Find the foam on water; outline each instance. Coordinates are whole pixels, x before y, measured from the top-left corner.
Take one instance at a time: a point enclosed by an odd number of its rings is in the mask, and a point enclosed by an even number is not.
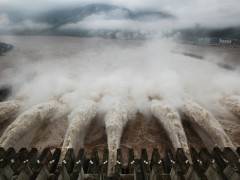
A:
[[[79,152],[77,151],[81,148],[84,148],[84,141],[86,133],[91,122],[93,120],[97,113],[97,107],[95,102],[91,101],[84,101],[76,107],[75,108],[68,117],[69,122],[69,126],[67,130],[62,148],[62,156],[63,158],[68,148],[74,148],[75,152]]]
[[[10,118],[14,118],[16,116],[20,109],[20,102],[18,101],[11,100],[9,101],[1,102],[0,105],[0,123],[4,123],[2,122],[9,120]]]
[[[190,97],[208,109],[214,108],[214,102],[218,101],[222,96],[239,92],[240,88],[238,70],[229,71],[218,66],[214,61],[221,61],[221,57],[213,56],[205,56],[205,60],[200,60],[185,56],[180,54],[172,53],[177,45],[169,40],[140,41],[114,40],[74,38],[66,37],[12,37],[8,40],[16,46],[15,50],[1,60],[3,64],[0,78],[1,82],[5,82],[13,86],[13,94],[11,98],[21,97],[26,101],[25,105],[27,109],[33,105],[45,102],[53,97],[57,97],[73,91],[75,96],[74,100],[70,102],[70,106],[78,103],[79,99],[87,99],[98,100],[103,96],[119,95],[120,96],[130,96],[136,104],[138,110],[146,115],[150,113],[148,99],[149,96],[159,97],[166,100],[172,105],[176,107],[182,106],[185,98]]]
[[[67,107],[64,105],[56,101],[49,101],[49,102],[36,105],[19,115],[15,121],[7,127],[0,139],[0,146],[3,147],[7,147],[5,148],[11,147],[22,146],[21,142],[24,136],[27,135],[31,134],[31,138],[26,139],[28,145],[29,144],[34,136],[34,134],[38,128],[42,126],[44,123],[48,123],[51,121],[49,120],[57,119],[67,114]]]

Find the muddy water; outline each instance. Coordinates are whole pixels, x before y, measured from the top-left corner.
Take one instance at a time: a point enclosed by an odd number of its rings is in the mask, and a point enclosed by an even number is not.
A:
[[[101,53],[105,44],[112,46],[119,46],[123,48],[129,48],[141,46],[145,42],[141,41],[133,41],[115,40],[92,38],[59,37],[23,36],[6,36],[4,37],[0,36],[0,41],[12,44],[15,46],[14,50],[5,55],[0,57],[0,74],[1,80],[0,84],[8,83],[2,79],[16,62],[22,66],[29,61],[48,61],[52,57],[55,59],[69,59],[76,54],[80,54],[86,50],[90,50],[94,53]],[[128,122],[124,130],[120,145],[126,154],[127,152],[127,148],[132,148],[136,149],[136,156],[139,156],[141,148],[147,148],[148,152],[151,152],[152,148],[159,148],[161,154],[164,154],[165,150],[172,147],[169,139],[161,126],[156,119],[152,118],[146,120],[142,114],[138,114],[136,119]],[[57,121],[55,121],[50,124],[44,124],[33,139],[29,146],[34,146],[39,148],[43,148],[47,146],[54,147],[61,147],[66,131],[68,125],[67,118],[62,118]],[[228,63],[232,66],[239,68],[240,64],[239,61],[240,53],[239,49],[208,47],[186,46],[178,45],[179,50],[190,52],[204,57],[209,56],[224,56],[222,63]],[[85,145],[86,149],[89,150],[96,147],[102,151],[107,145],[107,139],[104,126],[102,120],[100,119],[91,124],[86,136]],[[238,118],[218,111],[219,112],[212,112],[223,126],[226,132],[234,142],[236,145],[240,145],[240,124]],[[197,147],[204,147],[203,143],[189,124],[184,123],[184,126],[190,146]]]

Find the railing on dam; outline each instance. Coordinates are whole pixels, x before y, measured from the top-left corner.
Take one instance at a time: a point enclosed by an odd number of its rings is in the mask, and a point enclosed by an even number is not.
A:
[[[128,150],[127,162],[123,163],[122,152],[120,148],[117,152],[117,159],[115,167],[115,172],[112,176],[108,176],[108,151],[106,148],[103,152],[101,159],[97,150],[93,150],[91,155],[87,155],[83,149],[80,149],[76,156],[73,149],[68,149],[64,157],[61,160],[61,149],[54,149],[46,148],[40,152],[34,148],[30,150],[23,148],[16,152],[14,148],[4,149],[0,147],[0,179],[3,180],[15,179],[20,180],[30,180],[34,179],[41,180],[55,179],[70,180],[103,180],[107,179],[140,180],[221,180],[240,180],[240,163],[239,159],[240,151],[240,147],[236,151],[229,148],[220,149],[216,147],[210,152],[206,149],[197,150],[193,148],[191,150],[191,160],[189,160],[181,148],[173,153],[169,150],[162,156],[159,154],[158,149],[154,149],[149,157],[146,149],[142,149],[140,157],[136,158],[133,149]]]

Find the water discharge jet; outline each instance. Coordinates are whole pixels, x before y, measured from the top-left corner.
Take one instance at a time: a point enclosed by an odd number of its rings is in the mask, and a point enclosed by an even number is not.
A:
[[[84,147],[84,141],[86,133],[87,130],[91,122],[95,117],[97,113],[97,106],[95,102],[91,101],[87,101],[87,102],[82,103],[76,107],[68,117],[69,122],[69,126],[66,133],[63,144],[62,149],[61,159],[63,159],[66,153],[68,148],[74,148],[75,152],[78,152],[79,149]]]
[[[51,100],[53,101],[51,101],[33,106],[32,108],[24,112],[18,116],[14,122],[7,127],[0,139],[0,146],[7,148],[9,147],[13,147],[17,146],[22,138],[30,133],[32,133],[32,137],[27,139],[27,143],[30,143],[33,138],[34,134],[43,124],[48,122],[52,119],[56,119],[61,117],[67,114],[68,110],[67,106],[57,101]]]
[[[12,100],[10,101],[1,102],[0,105],[0,124],[10,119],[15,117],[19,111],[21,106],[21,103],[19,101],[15,100]]]
[[[240,117],[240,96],[236,95],[232,95],[234,96],[227,96],[221,99],[220,102],[222,105],[235,115],[239,117]]]
[[[117,98],[106,113],[105,117],[104,118],[105,126],[106,130],[108,147],[109,151],[108,164],[108,175],[112,175],[113,174],[115,170],[115,166],[117,158],[117,150],[120,146],[121,137],[122,137],[123,130],[128,121],[128,120],[133,119],[136,114],[134,103],[130,100],[126,98]]]
[[[195,102],[191,100],[187,100],[181,109],[183,113],[187,118],[194,129],[199,135],[202,140],[206,145],[209,149],[214,148],[214,146],[225,147],[234,147],[233,143],[225,132],[222,126],[212,114],[208,111]]]
[[[175,150],[176,150],[179,148],[183,148],[187,156],[190,158],[190,153],[189,149],[185,132],[179,115],[177,111],[166,102],[158,100],[152,100],[151,103],[151,111],[154,117],[156,117],[161,125],[162,125],[169,137]]]
[[[48,102],[50,98],[67,94],[69,92],[73,92],[68,104],[74,112],[80,104],[84,104],[83,99],[93,99],[100,104],[97,109],[100,109],[112,100],[118,102],[119,98],[129,95],[133,100],[141,113],[140,117],[136,118],[136,124],[130,122],[124,131],[118,129],[112,132],[113,136],[108,138],[109,142],[117,134],[123,134],[122,141],[114,143],[123,148],[133,148],[138,150],[144,146],[149,152],[152,147],[158,146],[163,154],[164,149],[172,144],[182,147],[180,143],[174,143],[166,137],[166,133],[158,122],[167,121],[167,114],[178,113],[176,109],[184,97],[191,97],[205,105],[206,110],[215,109],[214,113],[229,131],[225,131],[233,138],[236,145],[240,142],[236,117],[228,113],[222,115],[218,103],[213,103],[217,97],[223,94],[232,95],[232,92],[239,92],[239,73],[235,71],[227,71],[216,65],[223,56],[209,57],[206,53],[200,54],[205,57],[206,61],[200,61],[178,54],[170,53],[171,49],[175,49],[175,45],[165,40],[142,41],[138,42],[113,40],[107,39],[56,37],[16,36],[14,40],[18,50],[1,58],[1,67],[4,71],[1,75],[1,82],[8,83],[14,88],[10,98],[24,97],[25,108],[43,102]],[[28,144],[41,148],[48,146],[55,147],[61,147],[65,137],[66,146],[74,146],[74,132],[66,134],[68,123],[67,116],[53,123],[45,122],[40,128],[36,125],[38,129],[35,134],[30,128],[26,133],[36,137]],[[95,122],[102,118],[95,118],[92,123],[94,127],[86,138],[84,145],[88,152],[95,146],[100,150],[106,145],[106,137],[103,131],[103,126]],[[152,122],[147,120],[151,118],[149,95],[159,94],[171,111],[161,116],[165,118],[154,118]],[[199,137],[195,132],[190,123],[184,123],[185,132],[188,138],[189,147],[194,146],[200,147],[204,146]],[[114,104],[101,111],[105,114],[112,111]],[[7,121],[1,129],[1,135],[11,121]],[[105,99],[107,94],[112,96],[101,105],[101,99]],[[208,136],[204,140],[205,131],[201,136],[203,140],[214,141]],[[22,137],[15,145],[24,146]],[[173,138],[177,138],[177,132],[170,131]],[[77,140],[84,137],[79,133]],[[74,117],[68,119],[77,122]],[[219,52],[226,51],[220,48]],[[154,95],[153,99],[160,98]],[[176,46],[184,48],[181,44]],[[70,137],[69,144],[66,139]]]

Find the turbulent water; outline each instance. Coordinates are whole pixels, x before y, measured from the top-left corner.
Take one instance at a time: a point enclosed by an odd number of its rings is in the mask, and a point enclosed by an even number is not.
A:
[[[177,49],[184,49],[182,46],[174,44],[168,40],[148,41],[112,40],[89,38],[55,37],[23,36],[12,36],[8,37],[1,37],[0,40],[11,43],[15,46],[14,50],[5,56],[1,57],[0,66],[1,67],[0,76],[1,84],[9,84],[13,86],[13,96],[27,101],[26,106],[31,106],[55,97],[63,96],[67,92],[76,92],[71,100],[71,105],[75,106],[77,102],[73,100],[83,97],[94,99],[98,99],[105,95],[121,94],[125,96],[129,95],[136,99],[139,110],[147,110],[143,103],[148,101],[149,96],[165,98],[175,105],[180,105],[183,98],[187,96],[193,97],[202,103],[207,106],[221,96],[239,92],[240,86],[238,82],[239,75],[238,70],[232,71],[218,66],[218,63],[226,61],[226,50],[221,50],[222,54],[215,51],[202,52],[201,48],[198,50],[205,56],[205,60],[200,60],[177,53],[173,53]]]
[[[164,146],[161,141],[167,136],[175,149],[181,147],[188,153],[190,144],[204,145],[215,144],[221,146],[235,146],[240,144],[239,134],[240,122],[239,118],[240,106],[239,62],[237,60],[239,53],[238,49],[227,49],[215,47],[202,47],[177,44],[168,39],[150,40],[119,40],[95,38],[84,38],[41,36],[3,36],[0,40],[14,45],[14,50],[0,57],[0,85],[12,86],[12,93],[7,102],[0,103],[0,115],[2,122],[9,120],[8,124],[4,124],[1,129],[0,146],[35,146],[39,147],[54,146],[66,148],[73,147],[78,149],[89,145],[96,146],[100,144],[108,144],[109,150],[109,172],[113,172],[113,167],[116,162],[116,150],[124,141],[126,147],[137,146]],[[138,139],[132,143],[130,137]],[[160,126],[156,126],[156,119]],[[208,137],[217,137],[210,140]]]

